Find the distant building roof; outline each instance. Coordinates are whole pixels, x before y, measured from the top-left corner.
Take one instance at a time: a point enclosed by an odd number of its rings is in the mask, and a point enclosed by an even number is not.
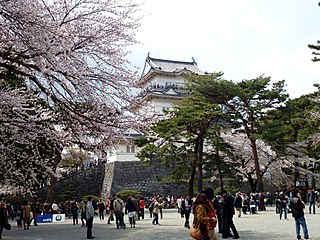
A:
[[[191,62],[179,61],[168,60],[152,58],[148,56],[146,60],[150,65],[152,68],[163,72],[170,72],[177,73],[185,71],[189,71],[194,73],[203,74],[205,73],[197,67],[197,65],[193,58],[193,61]]]
[[[145,63],[141,78],[140,79],[137,83],[137,85],[143,85],[149,81],[152,77],[158,74],[175,75],[179,75],[183,73],[191,72],[196,74],[203,75],[207,74],[208,73],[204,72],[198,68],[197,64],[193,58],[191,62],[179,61],[151,58],[148,53]]]

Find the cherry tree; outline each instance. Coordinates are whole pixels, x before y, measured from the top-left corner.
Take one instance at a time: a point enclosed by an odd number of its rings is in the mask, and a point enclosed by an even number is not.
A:
[[[295,178],[296,170],[307,174],[307,170],[296,165],[298,161],[300,166],[310,164],[314,159],[311,158],[299,151],[299,157],[297,160],[297,149],[300,147],[295,143],[287,146],[286,154],[279,154],[274,151],[269,144],[260,139],[257,139],[256,145],[260,163],[261,177],[265,176],[265,177],[269,176],[272,183],[279,187],[281,189],[287,189],[295,187]],[[228,163],[233,164],[235,170],[235,174],[241,178],[249,182],[252,191],[256,191],[257,180],[255,174],[255,164],[251,152],[250,140],[245,133],[231,133],[230,131],[226,131],[222,134],[222,138],[234,148],[234,157],[225,156],[225,161]]]
[[[136,75],[128,67],[126,57],[128,53],[127,47],[138,42],[135,38],[135,31],[139,25],[139,19],[137,15],[138,5],[126,1],[106,0],[34,0],[30,1],[14,0],[1,0],[0,5],[0,68],[9,70],[24,79],[28,87],[38,92],[40,97],[46,100],[48,105],[60,113],[57,119],[62,129],[70,132],[75,141],[94,146],[109,144],[111,139],[119,133],[122,128],[132,124],[132,122],[128,123],[128,117],[123,118],[123,110],[132,99],[128,90]]]
[[[122,132],[129,127],[139,127],[144,125],[146,121],[143,117],[127,113],[131,110],[129,106],[134,100],[130,92],[130,88],[136,77],[126,57],[129,53],[128,47],[138,43],[135,37],[135,33],[140,24],[139,5],[130,1],[104,0],[0,0],[0,72],[7,71],[21,79],[31,95],[46,102],[46,108],[33,108],[33,115],[24,114],[29,110],[23,106],[31,99],[17,90],[8,89],[1,92],[1,103],[12,109],[16,109],[16,116],[8,123],[3,110],[0,115],[1,127],[3,123],[12,126],[9,130],[12,141],[1,142],[2,146],[6,148],[6,153],[1,152],[1,161],[8,162],[13,161],[10,151],[14,151],[16,143],[23,140],[23,144],[33,149],[33,161],[37,161],[36,155],[37,150],[32,148],[33,140],[37,139],[39,131],[57,142],[55,151],[69,144],[77,144],[83,148],[104,148],[113,144],[113,140],[122,136]],[[47,121],[48,127],[39,127],[39,122]],[[51,171],[54,171],[60,158],[56,158]],[[21,129],[28,129],[28,131],[18,130],[13,127],[18,124]],[[21,160],[31,161],[31,159],[22,157]]]
[[[52,160],[55,156],[55,149],[59,148],[58,143],[53,139],[60,139],[60,133],[54,129],[50,122],[53,117],[53,112],[43,108],[39,104],[37,99],[22,89],[9,90],[4,88],[0,88],[0,114],[1,118],[0,131],[0,150],[1,154],[0,167],[2,170],[0,174],[0,183],[5,186],[11,186],[10,190],[23,189],[31,189],[41,182],[44,183],[51,172]]]

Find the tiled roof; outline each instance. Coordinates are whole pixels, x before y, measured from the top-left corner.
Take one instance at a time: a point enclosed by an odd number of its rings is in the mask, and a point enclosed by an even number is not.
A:
[[[160,59],[152,58],[148,56],[146,60],[152,68],[159,71],[168,72],[177,73],[185,71],[189,71],[198,74],[206,74],[198,68],[196,63],[194,60],[191,62],[177,61]]]

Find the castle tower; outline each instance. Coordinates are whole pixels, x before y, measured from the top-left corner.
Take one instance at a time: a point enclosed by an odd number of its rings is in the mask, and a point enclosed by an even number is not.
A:
[[[141,90],[138,96],[140,105],[136,108],[146,111],[152,111],[160,116],[163,115],[163,109],[171,109],[173,102],[182,98],[186,93],[184,88],[185,82],[183,75],[185,73],[195,73],[201,75],[205,75],[206,73],[199,69],[194,59],[190,62],[169,60],[153,58],[148,54],[144,64],[144,67],[140,78],[136,83],[136,87]],[[107,158],[107,162],[140,161],[135,155],[139,149],[132,144],[130,140],[141,136],[141,133],[133,129],[128,129],[126,136],[129,141],[123,142],[125,141],[119,141],[118,145],[108,151]]]
[[[167,60],[163,59],[151,58],[148,53],[144,66],[141,77],[137,83],[137,86],[143,89],[141,93],[141,102],[148,103],[149,107],[151,106],[156,113],[160,115],[163,114],[163,109],[171,109],[173,101],[180,99],[185,95],[185,91],[183,88],[185,84],[185,80],[183,76],[184,73],[195,73],[200,75],[204,75],[205,73],[199,69],[196,63],[192,57],[192,62],[179,61]]]

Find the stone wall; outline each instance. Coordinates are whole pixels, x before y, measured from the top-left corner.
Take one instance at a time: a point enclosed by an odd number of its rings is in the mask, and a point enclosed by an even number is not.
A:
[[[100,196],[102,191],[102,186],[105,176],[105,167],[102,163],[101,165],[93,166],[86,170],[73,173],[67,176],[62,178],[58,181],[54,183],[53,187],[54,197],[53,197],[56,201],[61,202],[68,200],[72,198],[79,200],[85,195],[89,195]],[[47,193],[47,187],[37,190],[37,196],[44,200],[46,199]]]
[[[54,184],[54,198],[58,201],[64,201],[73,198],[80,200],[84,195],[92,195],[101,197],[105,199],[111,195],[123,190],[135,190],[146,196],[157,194],[163,195],[185,195],[187,192],[187,183],[164,182],[158,181],[162,178],[167,176],[168,170],[164,168],[159,164],[153,164],[149,166],[145,166],[140,162],[137,161],[133,162],[115,162],[97,165],[90,168],[84,171],[77,172],[59,180],[59,181]],[[38,197],[46,200],[47,188],[43,188],[37,192]]]
[[[135,161],[137,162],[114,162],[114,174],[112,184],[110,191],[111,195],[120,191],[129,189],[137,191],[146,196],[157,194],[164,195],[172,194],[176,195],[181,194],[186,194],[187,190],[187,186],[184,182],[183,184],[179,183],[162,182],[160,181],[159,172],[164,177],[163,171],[167,173],[166,176],[168,175],[168,171],[164,168],[159,169],[160,166],[157,164],[152,164],[149,166],[144,166],[141,162]]]

